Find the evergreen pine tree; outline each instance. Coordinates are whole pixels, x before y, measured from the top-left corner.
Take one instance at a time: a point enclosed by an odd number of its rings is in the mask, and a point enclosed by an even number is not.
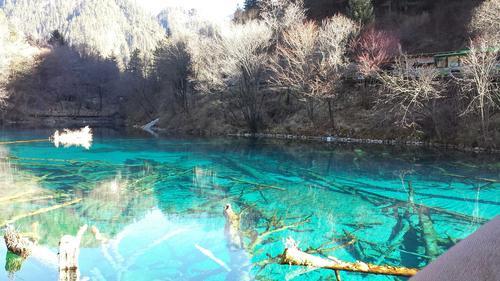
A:
[[[144,63],[142,57],[141,52],[139,49],[135,49],[132,53],[130,59],[130,60],[127,66],[127,71],[132,74],[140,78],[143,74],[144,68]]]
[[[254,8],[257,8],[258,2],[258,0],[245,0],[244,7],[245,10],[248,11]]]
[[[62,34],[57,29],[53,31],[52,31],[50,35],[50,39],[48,41],[49,44],[53,45],[57,45],[61,46],[65,45],[65,40]]]
[[[367,24],[373,21],[374,17],[373,10],[373,5],[371,0],[349,0],[348,5],[348,13],[351,18],[356,21],[362,24]]]

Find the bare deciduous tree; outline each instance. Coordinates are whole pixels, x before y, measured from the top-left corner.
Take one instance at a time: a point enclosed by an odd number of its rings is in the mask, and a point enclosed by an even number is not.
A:
[[[434,128],[437,136],[441,140],[441,135],[437,124],[436,115],[436,101],[442,98],[442,92],[446,85],[443,80],[438,79],[439,73],[436,69],[429,67],[418,68],[411,65],[408,61],[404,56],[397,60],[394,71],[378,73],[378,77],[384,86],[378,98],[379,105],[389,106],[391,110],[399,119],[400,124],[406,127],[416,127],[418,117],[425,116],[430,116],[434,124]]]
[[[344,16],[337,15],[323,22],[319,28],[315,23],[309,22],[298,24],[285,32],[282,42],[277,46],[277,54],[270,66],[273,73],[271,81],[274,86],[287,89],[306,101],[309,118],[314,122],[314,106],[316,100],[325,100],[328,104],[331,124],[334,128],[334,123],[332,103],[339,91],[338,90],[347,62],[345,55],[349,40],[357,30],[356,24]]]
[[[39,49],[31,46],[27,43],[21,33],[16,30],[14,26],[10,24],[2,10],[0,10],[0,106],[4,106],[6,100],[9,96],[8,84],[10,79],[20,73],[28,69],[33,66],[33,58],[38,54]]]
[[[269,26],[274,31],[274,44],[280,41],[284,32],[292,27],[302,23],[306,20],[306,17],[303,0],[292,1],[286,0],[263,0],[259,2],[260,10],[260,14],[265,24]]]
[[[234,107],[240,110],[250,130],[257,131],[262,121],[262,111],[265,97],[264,86],[268,56],[268,49],[272,35],[270,28],[264,24],[256,21],[252,21],[242,25],[231,24],[221,27],[218,33],[211,37],[200,37],[193,53],[193,68],[194,74],[193,78],[197,89],[202,92],[216,93],[220,94],[229,101],[235,101]],[[232,111],[230,103],[228,109]]]
[[[500,88],[498,84],[498,77],[500,73],[498,58],[500,54],[499,49],[490,47],[489,41],[479,40],[476,42],[472,42],[468,56],[463,61],[464,69],[462,77],[458,79],[466,96],[467,100],[467,105],[464,114],[479,114],[482,128],[483,137],[485,141],[487,140],[490,116],[494,110],[500,109]]]
[[[360,73],[366,76],[371,76],[380,71],[383,66],[388,63],[398,54],[399,46],[399,39],[392,33],[382,30],[376,30],[375,28],[371,27],[360,34],[360,35],[354,46],[356,55],[356,59]]]
[[[306,101],[306,105],[310,119],[314,121],[314,100],[312,97],[314,94],[313,82],[315,79],[317,67],[313,62],[318,58],[317,48],[318,36],[319,31],[317,25],[311,22],[300,24],[286,32],[282,43],[277,46],[277,57],[271,63],[270,67],[273,73],[271,83],[276,87],[285,89],[298,96]]]
[[[485,0],[474,12],[473,17],[470,26],[471,31],[493,43],[497,44],[500,43],[500,0]]]

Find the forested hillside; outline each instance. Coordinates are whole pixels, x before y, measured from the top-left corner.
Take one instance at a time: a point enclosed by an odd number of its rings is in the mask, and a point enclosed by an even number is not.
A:
[[[225,134],[239,132],[267,132],[291,134],[325,135],[385,139],[407,139],[491,147],[500,145],[500,108],[498,48],[500,35],[500,0],[472,1],[373,1],[367,0],[325,1],[247,0],[244,8],[235,12],[233,21],[213,21],[200,17],[196,11],[173,8],[151,15],[131,0],[15,0],[5,2],[0,19],[1,41],[5,48],[1,48],[2,64],[2,120],[6,123],[39,122],[45,118],[58,123],[64,120],[100,123],[104,120],[132,125],[142,125],[160,117],[159,126],[168,133],[207,134]],[[418,55],[431,52],[463,49],[467,50],[438,62],[432,55]],[[28,58],[31,63],[15,63]]]
[[[404,49],[411,53],[443,51],[460,49],[466,47],[469,39],[467,26],[471,19],[474,9],[484,1],[481,0],[373,0],[371,7],[372,13],[370,13],[373,21],[379,28],[388,29],[400,34],[402,44]],[[304,0],[308,18],[315,20],[322,20],[338,13],[349,14],[355,12],[349,7],[353,3],[362,3],[368,1],[360,0]],[[258,9],[259,0],[246,0],[247,8]]]
[[[12,24],[10,24],[4,13],[0,9],[0,107],[6,105],[6,99],[8,98],[9,94],[7,87],[10,78],[15,77],[17,73],[29,68],[33,66],[35,57],[40,54],[41,50],[40,49],[29,44],[26,40],[23,33],[18,31]]]
[[[134,1],[122,0],[57,0],[53,1],[25,0],[6,1],[1,11],[4,20],[0,25],[3,29],[9,28],[16,38],[15,45],[23,43],[33,49],[45,50],[36,54],[28,54],[34,62],[27,67],[13,60],[19,55],[16,45],[11,48],[11,54],[4,54],[11,59],[3,63],[9,66],[10,72],[16,72],[9,81],[4,83],[4,92],[12,93],[4,109],[9,118],[17,122],[32,122],[36,119],[45,124],[45,117],[57,116],[57,120],[49,119],[50,122],[60,122],[61,118],[81,117],[95,119],[100,122],[104,119],[109,120],[121,115],[120,110],[120,102],[130,89],[129,85],[122,87],[123,83],[130,80],[127,70],[131,60],[150,60],[159,41],[165,38],[166,32],[155,18],[138,6]],[[2,71],[3,76],[8,75],[9,71]],[[8,52],[9,48],[2,48],[4,52]]]
[[[140,49],[143,54],[150,54],[155,48],[158,41],[164,38],[166,32],[153,17],[147,13],[133,1],[125,0],[8,0],[3,9],[11,24],[24,33],[32,40],[39,42],[43,42],[49,39],[52,32],[57,29],[67,43],[86,55],[100,56],[106,58],[113,56],[124,62],[128,61],[132,52],[136,49]]]

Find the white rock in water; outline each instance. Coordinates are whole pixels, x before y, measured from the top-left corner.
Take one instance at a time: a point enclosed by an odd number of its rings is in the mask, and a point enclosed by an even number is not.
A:
[[[58,147],[61,145],[65,147],[76,146],[81,146],[87,149],[90,149],[93,140],[93,136],[90,128],[87,126],[82,129],[73,131],[65,128],[62,132],[56,131],[52,137],[52,140],[55,146]]]

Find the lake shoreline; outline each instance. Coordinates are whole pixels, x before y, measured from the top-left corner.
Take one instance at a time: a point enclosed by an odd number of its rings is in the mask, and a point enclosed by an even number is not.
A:
[[[399,146],[419,147],[428,148],[438,148],[448,150],[453,150],[465,152],[484,153],[489,152],[500,153],[500,149],[479,147],[474,147],[462,145],[449,144],[445,144],[433,142],[427,142],[415,140],[376,139],[356,138],[346,137],[324,136],[315,136],[299,135],[285,134],[263,133],[237,133],[233,134],[228,134],[227,137],[248,138],[279,139],[282,140],[297,140],[311,142],[336,143],[349,144],[373,144]]]
[[[250,138],[288,140],[325,143],[360,144],[373,144],[399,146],[430,148],[435,148],[465,152],[484,153],[490,152],[495,153],[500,153],[500,149],[475,146],[469,146],[462,144],[450,144],[433,142],[410,139],[386,139],[368,138],[344,137],[328,135],[304,135],[271,133],[234,133],[212,134],[204,132],[196,133],[184,133],[175,132],[177,136],[182,135],[190,136],[217,137],[226,136],[224,137]],[[66,117],[60,118],[48,118],[43,120],[46,122],[32,122],[31,120],[15,121],[9,121],[0,123],[0,127],[13,129],[20,128],[26,129],[41,128],[46,129],[50,128],[52,129],[73,128],[87,126],[102,128],[127,129],[132,129],[141,131],[151,133],[142,129],[143,126],[126,124],[122,119],[117,119],[108,117],[90,118],[70,118]],[[174,134],[174,132],[170,133],[166,129],[156,126],[152,126],[151,131],[156,133],[160,136],[168,136]]]

